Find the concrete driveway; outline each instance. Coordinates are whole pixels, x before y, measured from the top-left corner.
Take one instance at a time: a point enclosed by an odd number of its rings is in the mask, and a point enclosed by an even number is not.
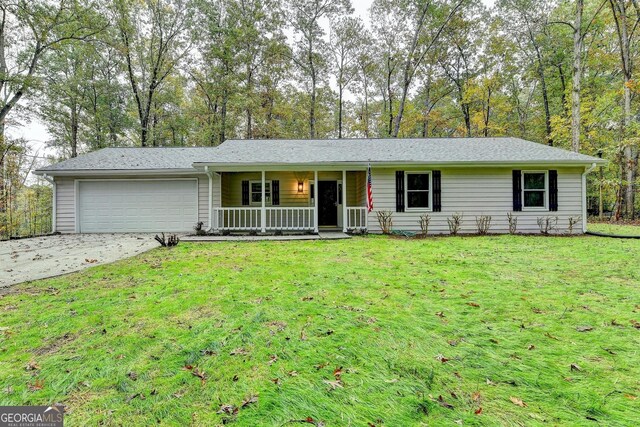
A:
[[[18,283],[56,276],[81,270],[93,266],[112,262],[139,254],[159,246],[150,234],[79,234],[77,235],[58,235],[7,241],[0,241],[0,288]]]

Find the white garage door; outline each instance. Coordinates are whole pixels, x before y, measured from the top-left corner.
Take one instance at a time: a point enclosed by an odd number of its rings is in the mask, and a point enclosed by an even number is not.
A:
[[[197,221],[197,180],[128,180],[124,181],[80,181],[78,191],[79,232],[87,233],[104,232],[171,232],[190,231]]]

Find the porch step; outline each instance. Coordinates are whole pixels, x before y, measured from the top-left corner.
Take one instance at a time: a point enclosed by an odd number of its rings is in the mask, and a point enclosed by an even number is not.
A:
[[[318,234],[321,240],[328,240],[347,239],[351,238],[351,236],[340,231],[319,231],[319,233]]]

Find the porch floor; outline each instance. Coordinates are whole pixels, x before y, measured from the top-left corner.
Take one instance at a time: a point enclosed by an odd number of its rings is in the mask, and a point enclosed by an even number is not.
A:
[[[220,235],[214,236],[200,236],[190,235],[179,238],[182,242],[211,242],[234,241],[279,241],[302,240],[327,240],[346,239],[351,238],[351,236],[342,232],[336,231],[321,231],[317,234],[265,235],[250,235],[246,234],[238,235],[230,235],[224,236]]]

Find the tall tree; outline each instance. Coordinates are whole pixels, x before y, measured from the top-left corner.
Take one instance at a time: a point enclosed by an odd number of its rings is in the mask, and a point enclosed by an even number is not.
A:
[[[632,134],[632,124],[633,116],[631,107],[632,97],[634,62],[633,53],[636,45],[634,36],[640,24],[640,6],[637,0],[609,0],[610,5],[616,29],[620,59],[620,66],[623,78],[623,111],[621,125],[621,130],[623,145],[624,161],[622,165],[622,174],[626,182],[624,190],[624,208],[626,215],[633,219],[635,218],[635,184],[637,172],[639,152],[637,138],[630,138]],[[621,207],[619,203],[616,216],[620,216]]]
[[[399,132],[407,100],[415,74],[424,59],[438,42],[442,32],[465,2],[467,0],[456,0],[452,2],[444,1],[440,2],[428,0],[406,0],[399,3],[398,7],[404,10],[408,30],[404,35],[402,54],[403,58],[402,62],[401,91],[398,109],[393,126],[392,136],[397,137]]]
[[[114,0],[114,19],[118,30],[120,50],[124,60],[139,122],[139,137],[141,146],[147,146],[153,112],[154,98],[161,89],[166,78],[176,71],[176,67],[189,51],[189,42],[187,30],[192,12],[191,2],[187,0],[146,0],[139,2],[132,2],[125,0]]]
[[[292,59],[303,74],[309,95],[309,138],[316,138],[316,117],[318,86],[322,79],[326,79],[327,59],[327,44],[324,38],[325,33],[320,21],[324,18],[332,19],[342,13],[348,13],[352,12],[350,0],[295,0],[290,3],[291,10],[291,22],[297,38],[294,44]]]
[[[344,92],[354,80],[358,73],[358,56],[361,52],[361,37],[364,31],[364,24],[357,18],[348,17],[336,20],[331,29],[331,49],[334,61],[333,68],[338,89],[338,138],[343,138],[343,104]]]

